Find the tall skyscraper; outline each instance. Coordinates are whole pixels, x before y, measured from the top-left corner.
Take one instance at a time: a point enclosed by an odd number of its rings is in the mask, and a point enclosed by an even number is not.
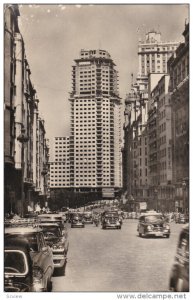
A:
[[[69,100],[71,104],[71,126],[70,149],[71,180],[70,185],[74,187],[75,191],[86,191],[101,192],[104,197],[114,197],[114,192],[122,187],[121,147],[121,113],[120,115],[121,102],[118,91],[118,73],[109,53],[103,50],[81,50],[79,59],[75,59],[75,64],[72,68],[72,91]]]

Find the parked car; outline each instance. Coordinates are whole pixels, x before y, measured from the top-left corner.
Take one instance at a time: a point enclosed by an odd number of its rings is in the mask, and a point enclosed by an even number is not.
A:
[[[63,275],[65,270],[65,265],[67,258],[67,254],[69,245],[68,236],[67,230],[62,230],[60,226],[56,223],[41,223],[40,226],[42,228],[44,236],[46,243],[52,250],[53,256],[54,268],[59,270],[62,276]]]
[[[169,285],[169,287],[170,291],[179,292],[189,292],[189,224],[188,224],[184,226],[185,227],[181,230],[177,246],[177,250],[174,263],[173,264],[170,276]]]
[[[54,269],[53,256],[51,248],[47,246],[43,235],[42,229],[36,227],[34,228],[30,226],[22,225],[22,219],[20,224],[17,223],[17,226],[9,227],[5,227],[5,238],[25,238],[28,242],[30,250],[30,254],[33,262],[33,277],[34,289],[39,292],[42,291],[50,291],[52,288],[52,283],[51,279],[53,274]]]
[[[113,215],[109,214],[108,215],[104,215],[106,216],[102,219],[102,229],[112,228],[113,229],[121,229],[121,223],[119,218],[120,217],[114,214]]]
[[[154,212],[150,212],[144,214],[139,217],[139,220],[137,228],[138,233],[140,237],[164,237],[169,238],[170,236],[170,228],[169,224],[165,221],[165,219],[162,214]]]
[[[14,238],[5,238],[4,245],[4,292],[31,292],[37,289],[35,287],[36,284],[33,277],[33,269],[32,267],[33,263],[32,259],[30,255],[30,250],[28,242],[26,239]]]
[[[84,220],[82,214],[78,213],[74,213],[71,218],[71,228],[75,228],[75,227],[79,228],[83,228],[85,227]]]

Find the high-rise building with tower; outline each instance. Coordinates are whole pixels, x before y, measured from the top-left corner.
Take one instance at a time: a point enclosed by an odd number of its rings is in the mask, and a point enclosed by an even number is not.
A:
[[[125,137],[123,154],[124,154],[123,164],[124,166],[124,185],[123,189],[126,198],[130,200],[130,207],[132,211],[139,207],[138,202],[149,201],[149,188],[150,184],[149,179],[149,155],[148,151],[149,147],[150,139],[148,131],[149,125],[148,116],[148,105],[151,93],[161,78],[168,73],[167,64],[168,60],[175,51],[179,44],[179,42],[168,41],[161,41],[161,33],[155,30],[151,30],[146,34],[144,39],[139,41],[138,48],[138,73],[136,78],[136,82],[134,85],[132,79],[132,87],[125,100],[125,114],[124,135]]]
[[[72,68],[72,90],[69,100],[71,104],[71,125],[70,148],[70,186],[74,186],[74,191],[79,192],[100,192],[102,197],[113,198],[122,185],[121,139],[121,101],[118,91],[118,73],[115,68],[115,64],[107,51],[101,50],[81,50],[79,59],[75,59],[75,64]]]
[[[167,62],[176,49],[179,45],[179,41],[177,42],[169,41],[169,42],[161,40],[161,33],[154,30],[149,31],[145,36],[145,40],[140,40],[138,46],[138,74],[136,80],[142,91],[148,89],[148,74],[153,73],[167,73]]]

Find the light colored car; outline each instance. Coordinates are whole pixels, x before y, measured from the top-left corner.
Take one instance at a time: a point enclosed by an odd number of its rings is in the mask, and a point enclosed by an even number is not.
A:
[[[47,245],[52,249],[54,266],[55,269],[59,269],[58,270],[62,276],[63,275],[65,270],[65,265],[67,258],[67,254],[69,245],[68,236],[67,230],[65,229],[62,230],[60,226],[56,223],[41,223],[39,228],[42,228],[45,240]]]
[[[20,220],[21,224],[17,223],[17,226],[9,227],[5,227],[5,238],[23,238],[27,240],[29,245],[30,250],[30,254],[33,262],[33,279],[34,291],[40,292],[43,291],[51,291],[52,287],[52,282],[51,280],[54,270],[53,256],[51,248],[48,246],[46,244],[43,233],[41,228],[36,227],[34,228],[30,226],[28,227],[22,224],[22,220]]]

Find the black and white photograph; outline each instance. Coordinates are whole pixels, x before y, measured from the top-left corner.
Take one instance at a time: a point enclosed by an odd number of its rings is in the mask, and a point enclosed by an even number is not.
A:
[[[2,197],[3,242],[2,247],[3,264],[2,269],[3,284],[2,288],[4,299],[39,297],[73,298],[90,299],[94,297],[108,299],[190,299],[189,222],[190,209],[189,156],[189,39],[190,3],[171,3],[80,3],[48,2],[2,3],[3,84],[2,157],[3,162]]]

